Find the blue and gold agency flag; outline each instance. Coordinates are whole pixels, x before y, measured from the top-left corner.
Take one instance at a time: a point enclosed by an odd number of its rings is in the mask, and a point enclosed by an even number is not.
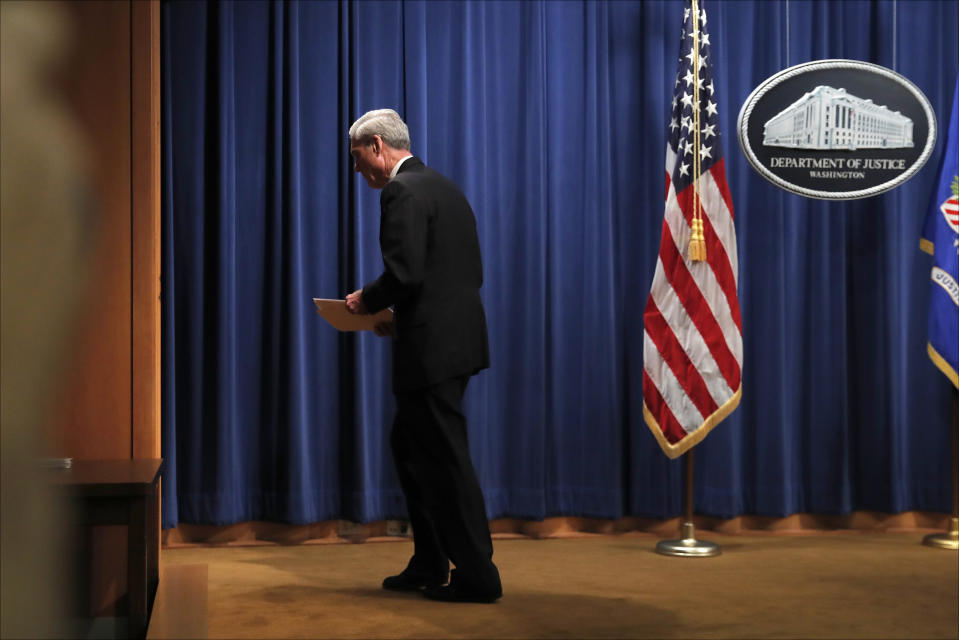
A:
[[[948,130],[944,147],[944,155],[936,183],[937,187],[927,214],[920,242],[921,249],[933,256],[929,318],[928,354],[937,367],[949,378],[954,386],[959,388],[959,277],[959,78],[957,78]]]
[[[740,403],[743,356],[742,328],[737,289],[738,263],[733,206],[726,177],[709,38],[706,15],[701,2],[691,0],[685,10],[678,68],[667,135],[665,205],[660,250],[644,315],[644,359],[643,392],[645,421],[666,455],[674,459],[702,440],[706,434]]]

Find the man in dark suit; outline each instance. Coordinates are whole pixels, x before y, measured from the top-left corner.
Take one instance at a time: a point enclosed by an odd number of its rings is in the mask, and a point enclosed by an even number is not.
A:
[[[394,307],[394,323],[377,325],[376,334],[393,337],[393,388],[398,406],[391,433],[392,450],[414,534],[414,554],[404,572],[384,579],[383,588],[397,590],[423,590],[426,597],[442,601],[494,602],[502,593],[499,572],[491,560],[493,551],[483,496],[469,455],[465,417],[460,406],[470,376],[489,366],[486,320],[479,292],[482,281],[482,264],[474,214],[458,186],[411,155],[408,129],[395,110],[383,109],[366,113],[350,127],[350,149],[356,168],[372,188],[381,189],[380,243],[385,270],[377,279],[347,296],[346,305],[352,313],[375,313],[390,306]],[[449,575],[450,560],[457,568]]]

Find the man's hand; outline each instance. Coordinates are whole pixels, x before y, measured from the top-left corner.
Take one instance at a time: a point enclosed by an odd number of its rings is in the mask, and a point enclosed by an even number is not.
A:
[[[364,315],[368,313],[368,312],[362,298],[362,290],[357,290],[346,296],[345,302],[349,312],[353,314],[359,314]]]
[[[393,322],[379,322],[374,327],[374,332],[377,336],[382,337],[393,337],[395,334],[395,328]]]

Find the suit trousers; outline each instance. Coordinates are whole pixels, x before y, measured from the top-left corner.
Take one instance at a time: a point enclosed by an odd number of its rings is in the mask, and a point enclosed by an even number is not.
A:
[[[446,576],[451,561],[457,568],[454,581],[457,585],[483,593],[496,592],[501,588],[499,574],[491,559],[493,551],[484,499],[469,455],[466,421],[460,405],[470,376],[464,376],[447,380],[423,389],[396,394],[397,409],[391,434],[391,442],[394,460],[406,501],[414,538],[414,554],[407,569],[418,574]]]

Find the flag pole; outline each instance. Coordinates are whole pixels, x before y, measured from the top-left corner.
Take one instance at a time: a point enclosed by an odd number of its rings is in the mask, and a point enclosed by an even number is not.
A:
[[[721,555],[721,547],[715,543],[696,539],[693,521],[693,491],[694,465],[693,450],[691,449],[684,454],[686,462],[686,509],[685,520],[681,526],[681,538],[661,541],[657,543],[656,549],[657,553],[670,556],[689,557],[709,557]]]
[[[933,547],[955,550],[959,550],[959,392],[953,392],[952,426],[952,459],[953,501],[952,515],[948,532],[944,533],[926,535],[922,544]]]
[[[691,262],[706,261],[706,251],[704,243],[700,191],[699,193],[701,175],[700,162],[700,116],[701,106],[700,102],[699,9],[697,0],[691,0],[692,22],[692,53],[691,64],[694,106],[692,110],[693,152],[693,171],[692,184],[694,205],[691,223],[691,233],[688,249],[688,257]],[[686,464],[686,509],[685,520],[681,526],[681,538],[665,540],[658,542],[655,550],[662,555],[688,557],[709,557],[721,554],[720,547],[714,543],[696,540],[693,518],[694,461],[693,450],[689,449],[685,454]]]

